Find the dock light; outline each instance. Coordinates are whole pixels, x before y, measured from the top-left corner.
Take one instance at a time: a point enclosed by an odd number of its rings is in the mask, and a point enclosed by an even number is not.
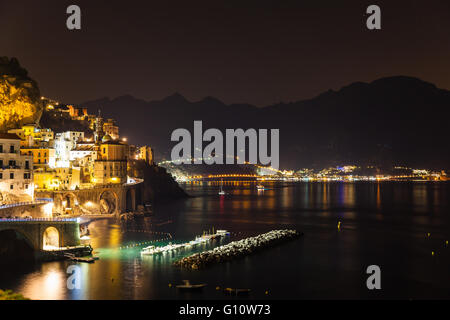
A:
[[[94,203],[90,201],[87,201],[85,204],[85,206],[89,207],[93,207],[94,205]]]
[[[49,218],[52,217],[53,210],[54,204],[53,202],[49,203],[48,203],[43,206],[43,211],[45,215]]]

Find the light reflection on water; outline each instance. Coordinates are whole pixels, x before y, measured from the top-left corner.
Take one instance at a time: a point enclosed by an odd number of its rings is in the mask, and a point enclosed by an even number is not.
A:
[[[264,183],[270,189],[258,192],[252,183],[225,183],[224,188],[229,195],[218,197],[218,184],[195,184],[183,186],[196,197],[155,207],[155,216],[127,226],[112,220],[94,221],[90,228],[93,247],[100,260],[91,265],[79,264],[82,270],[82,290],[68,290],[66,286],[68,262],[46,263],[20,271],[0,273],[0,287],[12,289],[34,299],[219,299],[226,298],[221,292],[214,290],[216,286],[242,287],[253,289],[252,298],[304,298],[450,298],[450,249],[445,246],[445,240],[450,240],[449,184],[444,183],[300,183],[296,184]],[[144,245],[132,247],[171,234],[175,239],[162,241],[159,245],[165,245],[169,241],[182,242],[191,240],[212,227],[231,230],[235,239],[250,236],[277,228],[295,228],[306,233],[304,238],[228,264],[218,265],[196,272],[178,270],[171,265],[173,261],[193,252],[182,252],[160,256],[140,256],[140,250]],[[371,264],[380,264],[383,274],[383,289],[381,293],[370,293],[365,287],[365,268]],[[204,293],[183,294],[168,286],[179,283],[184,279],[209,284]],[[336,228],[338,221],[342,222],[341,233]],[[271,297],[264,296],[265,289],[270,289]],[[159,224],[172,219],[172,224]],[[437,254],[432,258],[431,251]],[[141,230],[150,232],[135,232]]]

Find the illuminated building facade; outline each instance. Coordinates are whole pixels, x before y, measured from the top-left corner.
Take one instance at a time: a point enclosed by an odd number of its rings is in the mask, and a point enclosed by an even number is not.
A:
[[[128,147],[125,143],[113,140],[110,136],[107,135],[102,138],[102,142],[99,146],[100,148],[97,160],[94,163],[94,171],[93,182],[96,184],[122,184],[127,182],[127,169]]]
[[[56,167],[70,167],[70,151],[76,148],[78,141],[84,140],[84,132],[79,132],[69,131],[62,133],[58,133],[55,140],[54,145],[56,153]]]
[[[144,146],[139,148],[139,154],[138,159],[143,160],[149,164],[152,165],[154,165],[154,158],[153,149],[147,146]]]
[[[33,156],[33,164],[36,168],[43,165],[48,166],[51,168],[55,167],[56,156],[56,152],[54,148],[34,147],[30,147],[32,148],[21,148],[20,152],[23,155]]]
[[[54,132],[50,129],[43,129],[39,128],[34,124],[28,124],[30,125],[25,125],[18,129],[14,129],[8,130],[8,133],[15,134],[21,139],[21,146],[28,147],[38,146],[43,145],[48,145],[54,138]]]
[[[34,194],[32,156],[26,155],[21,155],[20,150],[20,138],[14,134],[9,134],[0,133],[0,191],[1,195],[0,200],[1,204],[16,202],[32,201],[34,198]]]
[[[104,131],[105,135],[109,135],[113,140],[118,140],[119,138],[119,128],[116,124],[115,120],[113,119],[109,119],[103,123],[103,133]]]

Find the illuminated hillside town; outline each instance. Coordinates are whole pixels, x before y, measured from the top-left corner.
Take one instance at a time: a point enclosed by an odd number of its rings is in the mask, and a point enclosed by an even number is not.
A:
[[[5,133],[0,134],[0,163],[2,170],[0,174],[0,190],[1,194],[0,205],[5,206],[20,203],[30,203],[40,198],[54,198],[58,194],[64,198],[57,207],[52,203],[52,210],[46,209],[47,217],[62,215],[86,214],[102,206],[109,213],[116,213],[117,203],[108,203],[108,197],[96,201],[95,197],[81,204],[68,192],[139,184],[139,180],[128,176],[128,172],[130,161],[143,161],[151,166],[155,165],[152,147],[128,145],[126,138],[119,135],[119,127],[114,119],[104,119],[100,112],[96,115],[89,114],[86,109],[80,109],[70,105],[63,105],[55,101],[41,97],[47,116],[57,122],[68,121],[85,130],[56,132],[49,128],[43,128],[35,123],[25,124],[18,128],[10,129]]]
[[[94,308],[102,317],[119,309],[132,314],[141,306],[145,315],[161,314],[168,319],[260,318],[289,319],[309,314],[324,310],[310,303],[300,304],[296,300],[408,300],[450,300],[450,143],[447,125],[450,115],[450,71],[448,32],[450,28],[450,0],[415,1],[401,6],[395,1],[378,1],[375,5],[353,1],[205,1],[200,3],[183,1],[24,1],[0,1],[0,307],[11,306],[14,317],[23,310],[15,303],[2,304],[2,300],[80,301],[112,301],[112,307]],[[353,311],[340,304],[326,309],[347,315]],[[86,308],[77,302],[73,310],[85,312]],[[398,308],[416,313],[414,305]],[[48,303],[43,303],[44,314],[49,314]]]

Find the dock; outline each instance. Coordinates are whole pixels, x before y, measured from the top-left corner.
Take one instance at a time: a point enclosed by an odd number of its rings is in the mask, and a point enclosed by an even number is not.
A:
[[[150,246],[142,249],[141,254],[144,255],[151,255],[162,254],[167,252],[171,252],[182,249],[188,249],[197,246],[197,245],[207,243],[215,239],[231,235],[228,231],[224,230],[217,230],[217,232],[213,234],[205,234],[205,232],[202,236],[198,236],[193,240],[187,243],[175,244],[169,243],[168,245],[160,247],[154,246]]]

